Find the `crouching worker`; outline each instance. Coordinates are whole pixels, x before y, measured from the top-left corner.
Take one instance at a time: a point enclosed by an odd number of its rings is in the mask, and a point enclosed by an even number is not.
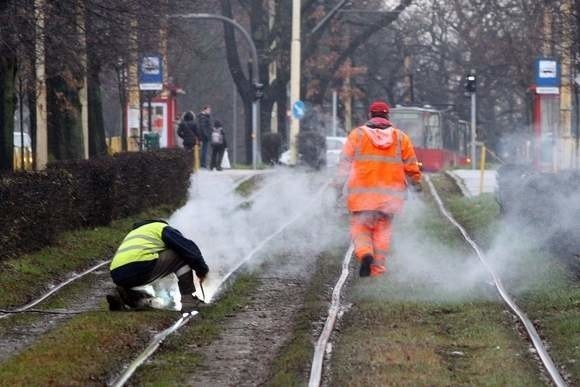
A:
[[[182,235],[178,230],[170,226],[164,220],[146,220],[135,224],[132,231],[126,236],[117,250],[110,266],[110,273],[113,281],[117,286],[118,296],[107,295],[110,310],[143,309],[151,307],[152,295],[132,288],[149,284],[172,273],[176,273],[184,311],[200,303],[194,295],[195,289],[193,273],[194,270],[201,284],[209,271],[201,252],[196,244]]]

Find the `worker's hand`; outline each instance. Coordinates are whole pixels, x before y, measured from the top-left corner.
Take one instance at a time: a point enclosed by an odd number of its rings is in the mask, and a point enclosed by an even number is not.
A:
[[[423,191],[423,190],[422,186],[420,182],[413,182],[412,185],[414,192],[415,192],[419,193]]]
[[[197,271],[196,274],[200,283],[202,283],[205,279],[207,275],[208,272]]]

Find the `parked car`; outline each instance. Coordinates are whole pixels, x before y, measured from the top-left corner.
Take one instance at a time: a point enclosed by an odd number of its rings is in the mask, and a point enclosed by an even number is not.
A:
[[[13,165],[15,170],[31,170],[33,166],[32,141],[28,133],[23,133],[23,137],[21,136],[21,132],[13,132],[13,144],[14,148],[13,159]],[[20,150],[23,149],[23,152]]]
[[[327,167],[333,167],[339,164],[340,155],[345,144],[347,139],[346,137],[326,137],[326,161]]]
[[[343,147],[346,142],[346,137],[334,137],[330,136],[326,138],[326,167],[334,167],[338,165],[341,152]],[[289,165],[290,159],[290,149],[281,154],[279,159],[279,163],[285,165]]]

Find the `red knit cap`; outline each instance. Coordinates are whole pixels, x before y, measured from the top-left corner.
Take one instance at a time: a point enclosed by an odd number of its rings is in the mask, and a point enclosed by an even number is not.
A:
[[[380,115],[385,115],[389,113],[390,107],[386,102],[380,100],[376,100],[370,105],[369,109],[369,113],[371,113],[371,115],[379,114]]]

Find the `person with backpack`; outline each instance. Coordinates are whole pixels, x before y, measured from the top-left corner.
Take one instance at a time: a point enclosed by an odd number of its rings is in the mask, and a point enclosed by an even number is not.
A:
[[[212,150],[210,166],[210,170],[213,170],[215,168],[219,171],[223,170],[221,166],[224,152],[227,147],[225,135],[222,125],[220,121],[216,120],[211,135],[211,148]]]
[[[212,132],[211,119],[211,107],[206,105],[201,111],[198,115],[198,122],[199,132],[201,140],[201,167],[207,168],[207,158],[208,146],[210,143],[210,137]]]

